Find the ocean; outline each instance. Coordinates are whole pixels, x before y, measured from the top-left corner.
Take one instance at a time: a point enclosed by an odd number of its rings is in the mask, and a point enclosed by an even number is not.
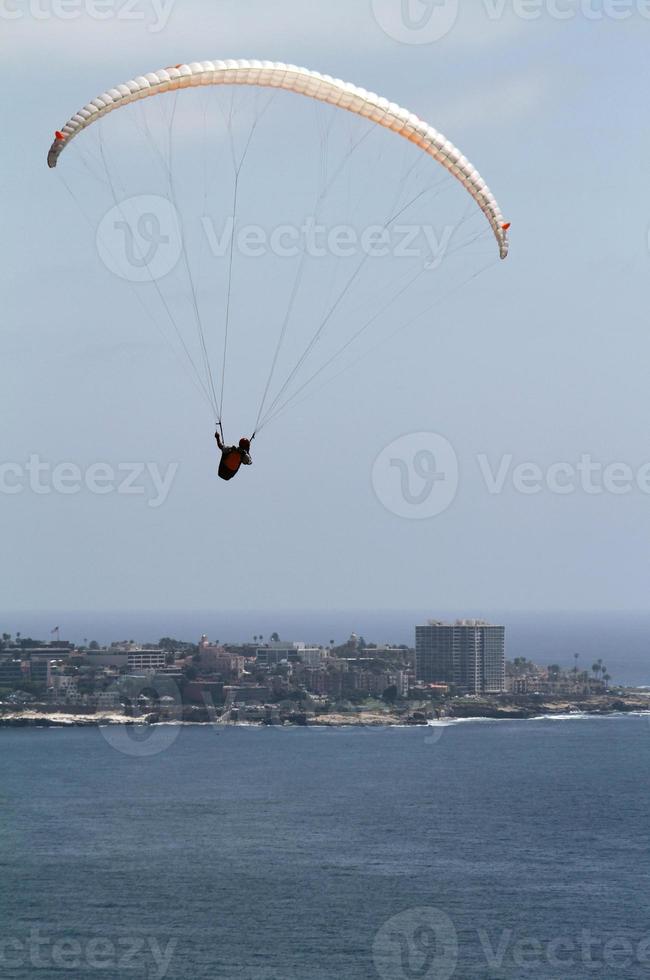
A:
[[[468,608],[451,612],[434,608],[427,610],[393,611],[385,610],[336,611],[332,610],[294,612],[261,610],[233,611],[228,610],[133,612],[5,612],[0,615],[0,630],[47,640],[54,626],[60,626],[60,638],[81,642],[84,638],[104,643],[126,639],[154,643],[164,636],[195,641],[204,633],[221,642],[251,641],[254,635],[268,636],[277,631],[283,639],[326,644],[333,638],[338,644],[355,632],[370,642],[414,645],[415,626],[430,619],[481,618],[506,626],[506,651],[509,658],[523,656],[545,665],[556,663],[572,669],[576,652],[580,655],[579,667],[590,671],[596,659],[604,659],[614,684],[650,686],[650,612],[612,612],[578,613],[556,612],[514,612]]]
[[[0,729],[0,806],[0,974],[4,978],[168,978],[172,980],[415,980],[510,980],[533,977],[537,980],[632,979],[650,976],[649,772],[650,724],[646,716],[504,722],[472,721],[419,729],[279,729],[215,726],[161,726],[150,729]]]

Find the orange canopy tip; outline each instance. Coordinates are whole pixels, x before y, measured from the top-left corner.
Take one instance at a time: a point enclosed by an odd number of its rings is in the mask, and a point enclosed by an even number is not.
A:
[[[57,130],[56,132],[55,130],[55,136],[56,140],[64,140],[65,138],[64,134],[61,132]]]
[[[504,231],[508,231],[511,227],[511,222],[507,222],[502,225],[502,230]]]

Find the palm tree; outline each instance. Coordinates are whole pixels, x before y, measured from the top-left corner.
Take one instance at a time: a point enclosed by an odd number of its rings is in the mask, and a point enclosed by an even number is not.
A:
[[[598,660],[598,661],[592,665],[593,679],[596,683],[600,681],[603,670],[602,660]]]

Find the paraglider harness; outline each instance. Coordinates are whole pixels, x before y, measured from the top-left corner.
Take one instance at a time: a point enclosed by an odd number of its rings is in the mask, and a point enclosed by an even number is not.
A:
[[[239,446],[226,446],[224,440],[222,423],[219,421],[216,426],[215,437],[218,446],[221,451],[221,459],[218,471],[219,477],[224,480],[231,480],[237,473],[241,465],[252,465],[252,460],[250,454],[250,444],[255,437],[254,433],[250,440],[244,438],[240,439]]]

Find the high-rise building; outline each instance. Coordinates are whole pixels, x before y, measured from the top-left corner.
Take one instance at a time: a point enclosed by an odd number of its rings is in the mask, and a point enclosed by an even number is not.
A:
[[[477,620],[459,620],[452,624],[431,621],[426,625],[416,627],[416,680],[426,683],[439,683],[452,684],[462,690],[471,693],[499,693],[505,691],[505,628]]]

